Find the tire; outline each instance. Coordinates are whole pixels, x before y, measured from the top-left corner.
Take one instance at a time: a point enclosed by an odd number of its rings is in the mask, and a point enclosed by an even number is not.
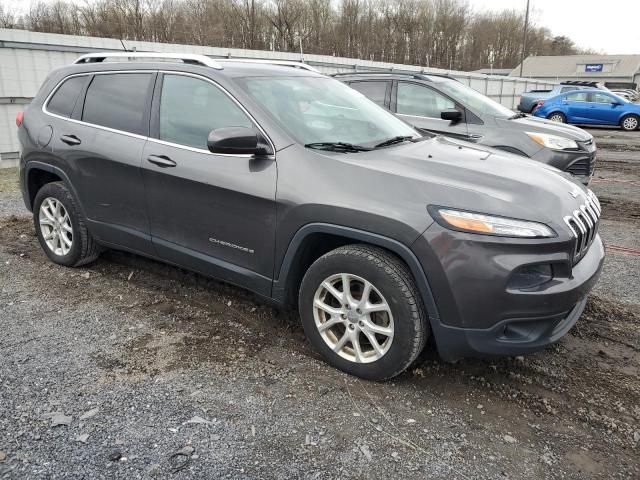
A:
[[[307,339],[329,364],[347,373],[370,380],[384,380],[396,376],[410,366],[423,349],[429,334],[428,320],[420,295],[410,272],[401,260],[381,248],[364,245],[348,245],[336,249],[324,255],[314,262],[304,275],[299,294],[299,311]],[[350,287],[350,298],[345,300],[343,287],[346,274]],[[371,286],[367,302],[363,303],[363,289],[368,282]],[[342,301],[324,286],[331,285]],[[353,341],[343,339],[350,336],[360,347],[361,356]],[[367,308],[374,310],[384,310],[385,303],[388,308],[384,311],[364,312]],[[378,345],[379,349],[374,348],[371,337]],[[325,311],[327,307],[332,308],[331,313]],[[321,333],[319,325],[326,326]],[[348,301],[350,309],[344,308]],[[324,308],[317,307],[319,301]]]
[[[65,185],[61,182],[52,182],[44,185],[37,193],[34,201],[33,216],[35,228],[40,245],[51,261],[57,264],[70,267],[78,267],[95,261],[100,253],[100,247],[91,236],[77,207],[75,200]],[[60,212],[57,216],[51,213]]]
[[[553,112],[547,116],[547,119],[560,123],[567,123],[567,121],[566,117],[563,113],[559,112]]]
[[[633,115],[627,115],[622,118],[620,122],[620,126],[623,130],[628,131],[633,131],[637,130],[640,125],[640,117]]]

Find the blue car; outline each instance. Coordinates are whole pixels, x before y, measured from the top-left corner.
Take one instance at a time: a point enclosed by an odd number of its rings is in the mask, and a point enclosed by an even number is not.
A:
[[[628,101],[610,92],[590,89],[592,90],[577,90],[561,94],[546,100],[540,101],[534,111],[532,115],[563,123],[593,125],[618,125],[626,131],[636,130],[640,125],[640,105]]]

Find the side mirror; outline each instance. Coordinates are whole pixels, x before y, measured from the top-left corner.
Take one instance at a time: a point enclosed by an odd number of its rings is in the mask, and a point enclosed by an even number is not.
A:
[[[442,111],[440,117],[441,115],[441,119],[449,121],[454,124],[460,122],[462,118],[462,112],[456,109],[447,109],[443,111]]]
[[[211,131],[208,137],[207,144],[209,151],[220,154],[253,155],[266,155],[271,153],[270,149],[259,134],[252,129],[244,127],[226,127]]]

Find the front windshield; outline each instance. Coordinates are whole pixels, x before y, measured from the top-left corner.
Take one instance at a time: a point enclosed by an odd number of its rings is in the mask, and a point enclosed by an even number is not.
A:
[[[416,138],[420,136],[415,130],[355,90],[336,80],[324,77],[296,77],[250,77],[237,80],[245,90],[286,130],[302,144],[330,143],[339,142],[367,147],[371,147],[395,137],[409,137]]]
[[[457,81],[449,79],[437,79],[437,87],[462,105],[469,108],[473,112],[489,115],[500,118],[509,118],[513,116],[514,112],[488,97]]]

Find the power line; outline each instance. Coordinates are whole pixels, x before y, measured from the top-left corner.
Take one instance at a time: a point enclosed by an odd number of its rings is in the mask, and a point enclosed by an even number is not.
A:
[[[522,77],[523,75],[523,67],[525,59],[525,52],[526,48],[527,34],[529,19],[530,0],[527,0],[524,28],[523,34],[522,49],[521,56],[520,71],[519,76]]]

